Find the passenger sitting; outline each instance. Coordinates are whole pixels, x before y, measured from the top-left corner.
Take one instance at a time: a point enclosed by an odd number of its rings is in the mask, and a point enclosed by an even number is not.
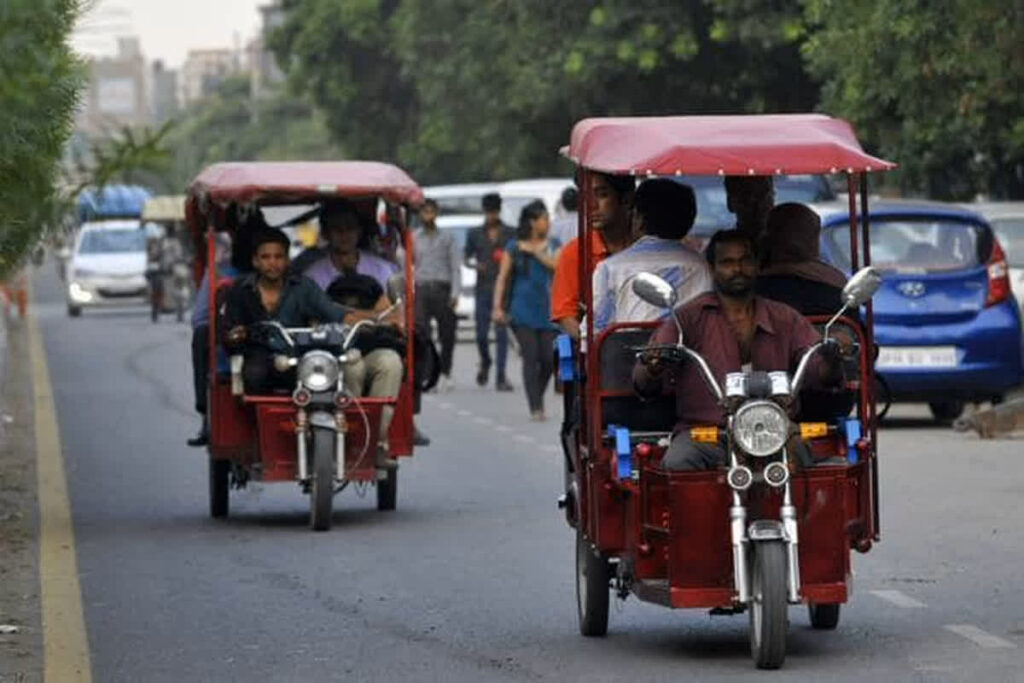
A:
[[[657,274],[675,287],[680,305],[713,288],[707,264],[701,254],[680,242],[692,228],[696,214],[695,192],[688,186],[665,178],[644,181],[636,191],[634,203],[634,231],[642,235],[632,245],[600,262],[593,273],[594,328],[598,332],[615,323],[652,321],[665,317],[665,312],[643,301],[633,292],[632,283],[635,276],[644,271]]]
[[[305,327],[315,323],[353,321],[359,316],[334,302],[308,278],[289,273],[289,239],[281,230],[265,227],[253,238],[252,263],[255,271],[238,278],[229,290],[220,314],[222,318],[220,329],[226,332],[221,341],[229,350],[242,352],[244,356],[243,379],[247,393],[264,393],[277,388],[291,389],[293,371],[282,373],[273,368],[272,355],[276,349],[272,336],[264,340],[251,336],[249,327],[262,321],[275,321],[286,327]]]
[[[808,207],[797,203],[784,203],[770,210],[763,244],[765,251],[762,269],[758,277],[756,290],[760,296],[787,304],[805,315],[833,315],[842,307],[841,292],[846,283],[846,277],[841,271],[820,259],[820,241],[821,225],[819,215]]]
[[[352,344],[362,352],[362,357],[359,361],[345,365],[344,378],[345,388],[351,395],[390,398],[396,398],[401,388],[404,371],[402,356],[405,351],[405,338],[400,329],[400,316],[393,314],[386,319],[389,323],[360,331]],[[335,302],[361,313],[384,314],[392,304],[377,280],[370,276],[354,273],[340,276],[328,287],[327,294]],[[394,413],[394,406],[384,406],[381,414],[377,461],[378,467],[395,466],[395,461],[389,457],[388,436]]]
[[[368,252],[369,232],[364,229],[363,222],[353,204],[344,199],[324,203],[320,215],[320,225],[329,246],[327,254],[308,268],[304,274],[315,282],[324,290],[341,274],[356,273],[373,277],[384,288],[389,278],[398,270],[397,264]]]

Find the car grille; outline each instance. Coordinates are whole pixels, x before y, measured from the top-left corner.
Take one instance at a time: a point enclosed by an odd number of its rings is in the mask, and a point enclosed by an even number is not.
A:
[[[102,288],[97,290],[100,295],[105,298],[130,298],[142,296],[146,294],[146,287],[129,290],[114,290]]]

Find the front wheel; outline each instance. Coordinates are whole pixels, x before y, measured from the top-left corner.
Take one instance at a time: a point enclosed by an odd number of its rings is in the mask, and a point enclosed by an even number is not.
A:
[[[579,626],[581,634],[587,637],[604,636],[607,632],[610,597],[611,568],[608,560],[600,556],[584,537],[582,532],[578,529],[576,535],[576,588]]]
[[[210,514],[212,518],[223,518],[228,515],[229,505],[229,488],[231,464],[229,460],[209,458],[209,494]]]
[[[752,548],[753,552],[752,592],[750,610],[750,634],[751,654],[758,669],[779,669],[785,661],[788,621],[786,545],[781,541],[755,543]]]
[[[73,318],[81,315],[82,311],[83,310],[79,307],[68,304],[67,309],[68,316]]]
[[[386,478],[377,480],[377,509],[380,511],[392,511],[396,509],[398,473],[397,467],[391,467],[386,469]]]
[[[829,603],[827,604],[812,604],[808,605],[809,616],[812,628],[819,630],[833,630],[837,628],[839,622],[841,605],[837,603]]]
[[[335,464],[335,444],[337,436],[333,431],[322,429],[316,429],[313,433],[312,456],[313,454],[312,480],[310,490],[310,526],[315,531],[324,531],[329,529],[331,525],[332,504],[334,492]]]

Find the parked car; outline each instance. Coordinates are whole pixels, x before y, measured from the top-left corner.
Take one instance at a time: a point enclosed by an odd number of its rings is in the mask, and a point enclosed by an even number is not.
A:
[[[876,368],[892,401],[927,401],[936,420],[949,421],[959,416],[966,402],[997,401],[1022,381],[1022,338],[1020,310],[1012,294],[1005,253],[988,222],[979,214],[955,205],[925,202],[889,202],[877,202],[869,215],[872,264],[883,272],[884,284],[874,298],[875,331],[879,352]],[[846,208],[837,204],[816,207],[822,216],[822,258],[849,272],[849,238]]]
[[[992,202],[973,205],[966,207],[982,214],[990,224],[1004,250],[1009,268],[1009,275],[1014,295],[1024,310],[1024,202]]]
[[[139,220],[118,219],[87,222],[83,224],[77,236],[68,267],[66,298],[68,315],[74,317],[79,316],[84,307],[148,304],[148,287],[145,275],[146,265],[146,243],[147,231]]]
[[[562,194],[566,188],[574,186],[572,178],[540,178],[509,181],[500,184],[497,190],[502,198],[502,220],[512,226],[517,225],[521,211],[528,204],[538,199],[543,201],[552,219],[559,218],[563,213],[560,204]]]

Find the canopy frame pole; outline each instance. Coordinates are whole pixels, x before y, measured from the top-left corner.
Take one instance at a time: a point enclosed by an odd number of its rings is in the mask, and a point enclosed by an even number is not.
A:
[[[872,482],[872,500],[873,516],[871,530],[874,540],[880,540],[879,474],[876,407],[874,396],[873,380],[864,390],[869,399],[868,408],[871,442],[871,455],[870,462]],[[861,172],[860,179],[861,211],[863,258],[865,266],[871,266],[870,235],[869,194],[868,176],[867,172]],[[865,306],[866,311],[865,322],[869,357],[874,359],[874,326],[873,301],[869,299]]]

